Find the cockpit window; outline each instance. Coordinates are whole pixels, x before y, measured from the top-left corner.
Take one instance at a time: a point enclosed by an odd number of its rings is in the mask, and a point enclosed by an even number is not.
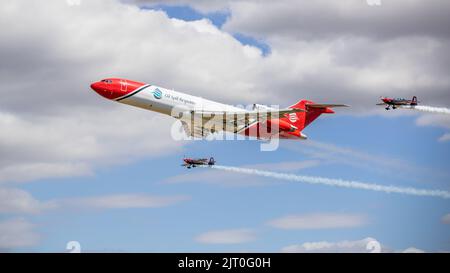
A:
[[[101,80],[101,82],[108,83],[112,83],[112,80],[104,79],[105,80]]]

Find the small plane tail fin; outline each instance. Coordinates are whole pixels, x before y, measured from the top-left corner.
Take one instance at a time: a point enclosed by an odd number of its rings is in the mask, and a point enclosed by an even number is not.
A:
[[[210,164],[210,166],[215,164],[215,161],[213,157],[210,157],[208,164],[209,166]]]
[[[417,97],[415,96],[413,96],[411,103],[411,105],[417,105],[418,104]]]
[[[340,104],[318,104],[308,100],[301,100],[288,108],[295,109],[301,109],[306,111],[304,112],[300,112],[292,113],[287,115],[287,121],[296,127],[301,131],[316,119],[322,114],[332,114],[335,112],[331,109],[334,107],[348,107],[348,105]]]

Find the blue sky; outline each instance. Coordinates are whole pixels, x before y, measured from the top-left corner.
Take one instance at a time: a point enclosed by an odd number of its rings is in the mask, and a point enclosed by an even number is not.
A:
[[[39,233],[39,242],[31,246],[17,247],[9,251],[56,252],[65,251],[66,242],[79,241],[83,251],[154,252],[277,252],[288,246],[312,242],[326,242],[359,241],[368,237],[375,238],[388,251],[401,251],[412,246],[427,251],[450,251],[450,227],[442,218],[450,212],[450,203],[448,199],[402,195],[274,180],[274,179],[227,173],[212,169],[185,169],[180,166],[183,156],[200,157],[214,156],[220,165],[235,166],[265,165],[267,170],[407,187],[450,190],[450,171],[448,167],[450,160],[450,141],[438,141],[439,137],[449,132],[445,126],[418,125],[422,112],[406,115],[387,115],[382,107],[370,106],[371,115],[353,115],[352,109],[337,109],[335,115],[323,115],[303,131],[310,138],[305,141],[286,141],[274,152],[261,152],[259,141],[191,141],[170,152],[132,158],[114,158],[121,164],[96,164],[91,174],[82,174],[59,178],[42,178],[29,183],[17,183],[16,187],[29,193],[42,203],[64,200],[68,205],[72,199],[125,194],[139,194],[155,196],[182,196],[181,201],[159,207],[125,208],[92,208],[69,205],[63,209],[52,209],[34,214],[18,215],[32,223],[34,232]],[[330,227],[285,229],[274,226],[273,221],[290,215],[326,217],[332,215],[339,217],[355,216],[358,220],[347,227]],[[187,21],[193,21],[208,18],[219,30],[232,15],[231,11],[201,12],[186,5],[147,5],[144,9],[161,10],[169,17]],[[211,232],[237,230],[249,236],[239,242],[227,244],[201,241],[200,237]],[[244,32],[231,32],[232,36],[241,43],[259,48],[264,59],[273,54],[269,42]],[[285,170],[277,170],[277,163],[308,162],[308,166]],[[89,90],[93,106],[102,106],[114,103],[105,101]],[[9,220],[15,213],[2,213],[0,220]],[[125,105],[119,105],[120,111],[136,111]],[[212,90],[208,93],[210,99],[221,95]],[[149,119],[159,114],[147,112]],[[131,151],[133,143],[127,142]],[[169,147],[179,144],[170,142]],[[142,139],[143,143],[153,139]]]

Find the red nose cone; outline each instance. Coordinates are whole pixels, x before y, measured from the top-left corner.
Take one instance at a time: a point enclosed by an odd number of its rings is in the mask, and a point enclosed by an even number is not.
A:
[[[138,82],[122,79],[106,79],[101,81],[93,83],[89,86],[100,95],[108,99],[115,100],[124,97],[133,92],[137,89],[145,85],[146,84]]]
[[[92,89],[98,93],[102,92],[100,91],[101,89],[101,84],[99,82],[95,82],[97,83],[94,83],[90,85],[91,89]]]
[[[113,95],[117,92],[115,92],[115,88],[112,86],[106,86],[108,85],[104,82],[94,82],[96,83],[92,83],[90,86],[95,92],[104,97],[108,99],[114,99],[115,95]]]

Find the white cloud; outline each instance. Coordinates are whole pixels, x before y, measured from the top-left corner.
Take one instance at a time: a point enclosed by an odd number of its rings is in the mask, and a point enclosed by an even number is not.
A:
[[[425,98],[428,104],[446,106],[450,105],[448,72],[450,68],[448,54],[450,46],[449,33],[445,26],[450,23],[449,18],[443,10],[450,5],[447,1],[435,0],[426,2],[403,0],[386,3],[379,7],[374,7],[361,0],[329,1],[308,1],[286,0],[267,2],[262,5],[258,0],[250,0],[206,1],[176,0],[167,1],[147,0],[136,0],[131,2],[156,4],[188,5],[201,11],[228,10],[231,15],[223,27],[225,31],[232,33],[242,33],[265,40],[271,48],[272,54],[262,60],[252,71],[258,71],[254,76],[261,85],[254,85],[272,101],[279,101],[280,96],[271,96],[271,90],[275,90],[285,98],[280,104],[298,99],[299,93],[304,97],[320,101],[339,101],[352,105],[351,114],[375,114],[384,115],[383,109],[374,107],[374,103],[380,95],[389,95]],[[401,115],[411,115],[406,111],[401,111]],[[428,18],[425,20],[417,20],[417,18]]]
[[[322,229],[345,228],[352,228],[364,226],[367,222],[367,217],[363,215],[355,214],[333,213],[316,213],[314,214],[290,215],[272,220],[268,224],[273,227],[281,229]]]
[[[172,195],[164,196],[139,193],[101,195],[86,197],[76,197],[60,199],[53,199],[46,201],[40,201],[33,197],[29,192],[15,188],[0,188],[0,213],[13,214],[35,214],[45,212],[49,210],[86,209],[114,209],[137,208],[157,208],[171,206],[186,201],[190,200],[190,196],[182,195]]]
[[[444,215],[441,220],[444,224],[450,224],[450,213],[445,215]]]
[[[189,23],[169,18],[162,12],[144,11],[112,1],[103,0],[85,1],[79,6],[69,6],[63,1],[51,0],[44,5],[20,1],[6,1],[0,12],[0,23],[11,27],[0,30],[0,40],[5,41],[0,48],[0,56],[3,66],[10,69],[0,71],[0,78],[3,83],[0,92],[4,98],[0,103],[0,149],[2,153],[0,160],[0,181],[27,181],[50,177],[89,175],[98,165],[123,164],[140,157],[153,157],[177,151],[183,143],[173,141],[170,137],[170,126],[174,120],[150,112],[117,105],[99,96],[88,88],[90,83],[108,76],[116,76],[140,80],[211,96],[210,86],[215,86],[214,92],[228,98],[232,97],[227,90],[242,94],[242,98],[253,96],[251,92],[244,92],[254,80],[248,78],[238,81],[233,80],[239,75],[244,75],[258,58],[258,49],[241,45],[229,35],[219,31],[206,20]],[[217,82],[228,82],[225,86]],[[21,21],[20,25],[11,23]]]
[[[80,163],[62,163],[53,162],[49,163],[20,163],[4,167],[0,169],[0,181],[21,181],[19,182],[35,180],[52,177],[50,178],[67,177],[73,177],[86,175],[90,175],[91,171],[89,167],[84,164]]]
[[[51,177],[83,176],[92,174],[94,167],[115,164],[125,164],[139,157],[152,157],[176,151],[181,147],[182,142],[174,142],[168,136],[170,132],[171,120],[165,117],[148,115],[144,111],[140,112],[131,110],[127,111],[123,108],[106,110],[94,109],[80,113],[66,113],[53,117],[22,117],[10,114],[0,113],[0,146],[6,156],[0,159],[0,181],[27,181]]]
[[[77,198],[53,199],[45,202],[37,200],[29,193],[23,190],[14,188],[0,188],[0,213],[5,214],[32,214],[43,213],[48,211],[87,210],[91,211],[97,209],[119,209],[142,208],[160,208],[174,205],[191,199],[189,196],[181,195],[163,196],[144,194],[123,194],[105,195]],[[22,218],[14,218],[0,223],[0,251],[32,246],[36,245],[40,239],[40,235],[34,231],[34,225]]]
[[[450,129],[450,119],[448,115],[436,114],[423,114],[425,115],[421,115],[416,121],[417,126],[429,126],[440,127],[448,129]],[[450,133],[445,133],[440,138],[439,136],[438,141],[443,142],[450,140]]]
[[[450,141],[450,133],[445,133],[447,134],[442,135],[438,140],[441,142],[443,142]]]
[[[196,241],[205,244],[237,244],[244,243],[252,241],[256,239],[256,234],[254,230],[250,229],[232,229],[228,230],[211,231],[203,233],[196,237]]]
[[[61,207],[81,209],[115,209],[138,208],[156,208],[170,206],[190,199],[190,196],[156,196],[145,194],[117,194],[115,195],[111,195],[88,197],[63,199],[58,202]]]
[[[386,39],[406,35],[416,36],[425,35],[449,37],[443,26],[450,22],[441,9],[449,6],[447,2],[439,0],[434,0],[426,2],[402,0],[386,3],[378,7],[369,6],[366,1],[354,0],[333,1],[321,0],[312,2],[308,1],[284,0],[268,2],[262,5],[256,0],[243,0],[239,1],[227,1],[233,15],[224,27],[232,31],[239,31],[260,37],[278,38],[283,37],[302,39],[324,39],[339,36],[368,36],[380,39]],[[427,17],[426,22],[415,20],[419,17]],[[272,11],[267,14],[267,10]]]
[[[41,202],[37,200],[29,193],[23,190],[12,188],[0,188],[0,213],[20,213],[32,214],[39,213],[45,210],[55,207],[55,204],[51,202]]]
[[[448,115],[432,114],[423,114],[425,115],[421,115],[416,121],[417,126],[437,126],[446,128],[450,128],[450,119]]]
[[[371,242],[376,241],[376,240],[370,237],[360,240],[350,241],[344,240],[346,241],[332,242],[324,241],[312,242],[308,242],[301,244],[290,245],[282,248],[281,251],[284,252],[304,253],[307,252],[315,253],[319,252],[332,253],[336,252],[341,253],[348,253],[371,252],[367,249],[367,245]]]
[[[7,250],[23,247],[28,247],[36,245],[41,237],[33,230],[34,225],[21,218],[16,218],[0,222],[0,249]]]
[[[425,253],[425,251],[414,247],[410,247],[402,251],[402,253]]]
[[[175,205],[181,202],[190,200],[190,196],[182,195],[162,196],[146,194],[121,194],[105,195],[77,198],[53,199],[45,202],[37,200],[29,193],[23,190],[14,188],[0,188],[0,213],[5,214],[32,214],[43,213],[48,211],[87,210],[91,211],[97,209],[119,209],[142,208],[160,208]],[[22,218],[17,218],[0,223],[0,251],[37,245],[41,235],[33,230],[34,225]]]
[[[414,247],[410,247],[406,249],[402,250],[393,250],[377,241],[376,239],[369,237],[359,240],[346,240],[335,242],[323,241],[311,242],[307,242],[300,244],[295,244],[284,247],[281,250],[281,252],[290,253],[368,253],[372,252],[377,253],[381,252],[382,253],[398,252],[405,253],[424,253],[425,251]]]

